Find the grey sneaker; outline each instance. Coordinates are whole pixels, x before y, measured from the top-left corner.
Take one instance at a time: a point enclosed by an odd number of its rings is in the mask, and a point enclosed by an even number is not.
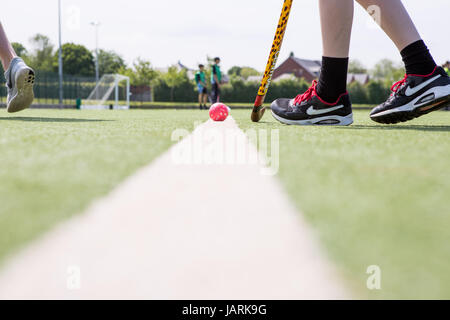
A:
[[[17,57],[11,61],[10,66],[5,74],[6,84],[8,90],[7,105],[7,112],[12,113],[21,111],[28,108],[34,100],[34,95],[33,88],[35,80],[35,74],[33,70],[25,64],[25,63],[21,58]]]

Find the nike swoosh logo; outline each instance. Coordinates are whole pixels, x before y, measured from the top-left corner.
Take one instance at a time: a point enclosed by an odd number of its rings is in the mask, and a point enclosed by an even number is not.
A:
[[[431,79],[413,88],[412,89],[409,85],[405,93],[407,97],[408,96],[411,96],[415,94],[433,82],[441,77],[441,75],[437,75]]]
[[[312,116],[317,115],[325,114],[339,109],[344,108],[344,105],[341,105],[337,106],[325,109],[321,109],[317,110],[312,106],[307,110],[307,114]]]

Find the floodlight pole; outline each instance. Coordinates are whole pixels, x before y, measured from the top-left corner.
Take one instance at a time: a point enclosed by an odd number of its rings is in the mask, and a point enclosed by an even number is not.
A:
[[[99,50],[98,45],[99,29],[98,31],[100,24],[101,26],[100,22],[96,21],[92,22],[91,21],[91,25],[95,27],[95,47],[96,45],[95,54],[96,55],[95,62],[96,81],[97,85],[99,82]]]
[[[59,57],[58,61],[59,61],[58,65],[59,75],[59,103],[62,107],[63,103],[63,66],[62,45],[62,27],[61,6],[61,0],[58,0],[58,5],[59,35]]]
[[[130,94],[131,96],[130,89],[130,80],[131,79],[127,78],[127,86],[126,91],[127,89],[126,94],[127,106],[128,108],[132,107],[130,105]]]
[[[119,107],[119,80],[117,76],[115,78],[115,108],[118,109]]]

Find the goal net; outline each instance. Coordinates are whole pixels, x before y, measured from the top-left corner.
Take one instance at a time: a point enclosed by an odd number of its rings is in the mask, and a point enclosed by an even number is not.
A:
[[[106,74],[100,79],[95,88],[83,102],[81,108],[84,109],[130,109],[130,82],[129,77],[117,74]]]

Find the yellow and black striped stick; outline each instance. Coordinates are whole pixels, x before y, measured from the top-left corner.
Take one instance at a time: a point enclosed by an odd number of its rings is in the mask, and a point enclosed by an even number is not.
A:
[[[259,122],[262,118],[266,109],[263,106],[265,98],[269,88],[272,77],[277,61],[279,55],[286,30],[293,2],[293,0],[285,0],[283,6],[282,12],[280,18],[277,28],[270,54],[269,59],[265,71],[258,93],[252,113],[251,118],[253,122]]]

